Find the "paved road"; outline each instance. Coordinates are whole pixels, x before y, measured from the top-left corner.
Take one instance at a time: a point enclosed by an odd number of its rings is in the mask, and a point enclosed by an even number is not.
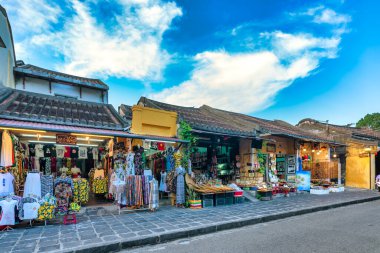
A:
[[[148,252],[167,253],[174,252],[178,253],[185,252],[213,252],[217,253],[226,252],[253,252],[257,253],[262,252],[280,253],[287,252],[317,253],[321,252],[338,253],[336,252],[355,253],[360,252],[364,253],[376,252],[380,252],[380,201],[376,201],[304,215],[262,224],[255,225],[238,229],[225,231],[208,235],[174,241],[169,243],[128,250],[128,252]]]

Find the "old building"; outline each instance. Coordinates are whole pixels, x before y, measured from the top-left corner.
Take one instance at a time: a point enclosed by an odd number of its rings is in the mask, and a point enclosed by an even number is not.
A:
[[[109,87],[102,80],[71,75],[46,69],[29,64],[26,64],[22,61],[17,61],[16,66],[14,69],[15,81],[15,89],[36,92],[47,95],[57,96],[92,102],[104,103],[108,103],[108,93]]]
[[[362,128],[324,123],[313,119],[304,119],[299,122],[297,126],[305,130],[307,130],[319,135],[323,135],[333,139],[338,142],[344,143],[347,146],[343,149],[341,148],[334,151],[341,159],[343,176],[345,176],[345,184],[348,186],[362,188],[373,189],[375,186],[375,179],[376,175],[380,174],[380,160],[377,154],[380,138],[380,132],[366,128]]]

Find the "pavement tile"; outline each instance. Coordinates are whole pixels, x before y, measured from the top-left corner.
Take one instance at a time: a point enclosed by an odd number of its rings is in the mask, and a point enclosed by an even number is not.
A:
[[[52,246],[40,247],[39,246],[38,252],[48,252],[55,251],[60,249],[60,245],[50,245]]]

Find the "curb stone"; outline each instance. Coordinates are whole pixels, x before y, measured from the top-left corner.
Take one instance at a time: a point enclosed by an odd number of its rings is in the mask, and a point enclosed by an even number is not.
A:
[[[176,231],[160,234],[161,235],[146,236],[130,240],[127,239],[110,243],[100,243],[97,245],[92,245],[90,249],[83,246],[79,249],[71,250],[64,250],[60,252],[69,253],[100,253],[115,252],[131,248],[158,244],[184,238],[212,233],[225,230],[263,223],[287,218],[327,210],[357,204],[380,200],[380,196],[366,198],[333,204],[308,208],[292,211],[288,211],[276,214],[251,218],[242,219],[235,221],[221,223],[216,225],[206,226],[186,230]]]

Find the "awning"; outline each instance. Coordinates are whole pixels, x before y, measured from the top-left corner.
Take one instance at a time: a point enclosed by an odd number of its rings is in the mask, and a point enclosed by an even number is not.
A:
[[[32,130],[39,130],[55,132],[70,133],[76,133],[92,135],[97,135],[115,137],[119,137],[137,139],[141,139],[155,141],[169,142],[188,143],[189,141],[176,138],[157,136],[145,135],[141,135],[129,133],[121,130],[113,130],[94,128],[80,127],[63,125],[43,123],[32,122],[13,120],[4,119],[0,119],[0,127],[6,128],[10,128]]]

